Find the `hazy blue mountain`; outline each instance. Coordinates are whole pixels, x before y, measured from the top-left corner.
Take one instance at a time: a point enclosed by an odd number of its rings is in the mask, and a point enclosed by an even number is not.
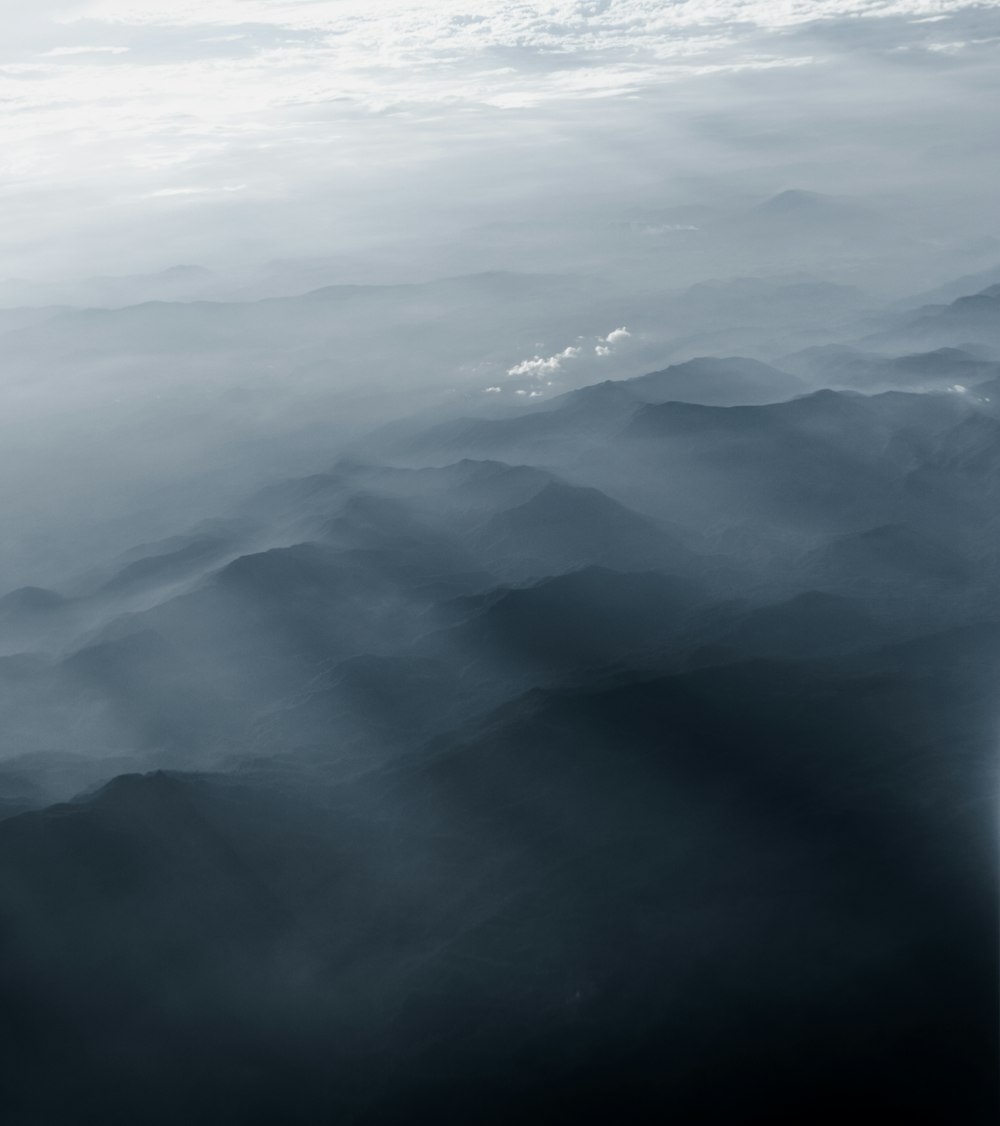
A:
[[[0,7],[0,100],[4,102],[0,341],[0,1126],[912,1126],[994,1126],[1000,1119],[998,736],[1000,725],[1000,156],[996,113],[998,2],[658,3],[649,0],[158,4],[55,1]]]
[[[991,359],[996,359],[1000,346],[1000,285],[993,285],[978,293],[962,296],[948,304],[927,306],[914,312],[897,327],[871,337],[873,342],[881,349],[922,345],[935,348],[950,347],[965,348],[969,343],[989,347]]]
[[[108,593],[125,593],[140,589],[184,580],[231,551],[234,545],[232,541],[209,535],[193,537],[182,546],[156,554],[145,556],[128,563],[105,584],[103,590]]]
[[[482,557],[493,560],[496,569],[528,576],[539,576],[590,565],[614,567],[642,566],[689,573],[696,562],[694,555],[665,530],[597,490],[552,482],[525,503],[498,514],[484,526],[478,546]]]
[[[1000,283],[1000,265],[996,265],[991,268],[957,278],[931,290],[908,298],[907,303],[912,307],[947,304],[965,296],[977,293]]]
[[[799,379],[757,361],[740,357],[703,357],[627,380],[609,380],[565,393],[522,413],[502,418],[464,418],[440,423],[415,436],[407,436],[389,452],[416,459],[482,455],[508,460],[529,459],[541,464],[557,464],[581,450],[613,437],[642,405],[674,401],[728,405],[782,401],[808,389]]]
[[[207,268],[194,265],[175,265],[152,273],[82,278],[75,282],[44,282],[7,279],[0,281],[0,304],[28,306],[39,309],[56,304],[78,306],[121,307],[151,300],[189,301],[211,297],[226,283]]]
[[[85,1101],[108,1120],[254,1122],[507,1120],[551,1106],[553,1122],[620,1113],[622,1076],[635,1103],[677,1116],[744,1120],[815,1121],[815,1091],[835,1089],[837,1114],[866,1099],[886,1117],[954,1106],[956,1075],[971,1108],[985,1105],[991,1038],[993,840],[985,800],[1000,648],[988,611],[999,593],[996,511],[1000,482],[994,364],[982,349],[931,345],[884,355],[841,343],[797,351],[777,363],[707,355],[635,377],[596,381],[530,405],[463,414],[463,397],[328,451],[312,473],[279,472],[216,517],[83,564],[62,595],[38,584],[0,598],[0,719],[11,750],[0,767],[0,993],[19,1031],[2,1033],[16,1068],[12,1121],[30,1122],[43,1040],[65,1081],[44,1091],[43,1117],[56,1122]],[[255,311],[313,331],[334,306],[373,308],[384,300],[416,324],[441,302],[523,301],[517,278],[493,277],[392,294],[325,292]],[[251,313],[189,310],[192,349],[237,331]],[[812,223],[817,201],[788,199],[765,211],[766,223]],[[798,1079],[776,1091],[766,1063],[787,1058]],[[914,1036],[928,1061],[915,1087],[910,1077]],[[170,1087],[151,1111],[146,1090]],[[747,286],[745,312],[763,298]]]
[[[30,586],[17,589],[0,597],[0,651],[10,653],[33,648],[63,634],[75,624],[74,608],[71,601],[53,590]]]
[[[646,403],[677,401],[727,406],[783,401],[805,392],[808,387],[795,377],[755,360],[734,357],[730,358],[700,358],[627,381],[627,387],[639,401]]]
[[[350,285],[328,286],[300,295],[247,302],[146,300],[113,308],[68,309],[40,324],[8,331],[6,344],[12,351],[38,349],[58,355],[68,351],[79,355],[97,347],[108,353],[165,351],[170,354],[225,348],[274,348],[275,339],[298,339],[299,350],[306,341],[322,341],[346,326],[335,318],[349,317],[355,328],[369,322],[373,328],[387,316],[410,325],[447,309],[454,316],[460,309],[467,318],[479,318],[479,328],[486,328],[482,318],[501,304],[522,310],[557,299],[565,307],[593,292],[586,281],[541,274],[520,275],[503,272],[486,272],[475,275],[410,285],[382,286]]]
[[[887,357],[842,345],[831,345],[806,350],[783,359],[785,365],[805,377],[822,381],[830,386],[867,391],[876,391],[894,388],[919,391],[930,390],[945,390],[956,385],[968,387],[997,375],[997,363],[958,348],[942,348],[929,352],[911,355]]]
[[[830,583],[836,588],[864,588],[873,584],[930,584],[937,587],[964,585],[972,580],[975,570],[970,561],[945,540],[939,540],[901,524],[890,524],[839,537],[811,553],[803,565],[810,576],[829,590]],[[907,594],[911,599],[914,593],[908,590]]]

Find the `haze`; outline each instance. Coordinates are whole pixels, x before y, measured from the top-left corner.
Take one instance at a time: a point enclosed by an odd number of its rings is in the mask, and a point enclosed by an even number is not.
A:
[[[630,0],[55,2],[0,3],[0,1116],[5,1126],[274,1126],[657,1122],[833,1126],[858,1119],[991,1126],[998,1119],[997,741],[1000,706],[1000,65],[1000,4],[923,0]]]

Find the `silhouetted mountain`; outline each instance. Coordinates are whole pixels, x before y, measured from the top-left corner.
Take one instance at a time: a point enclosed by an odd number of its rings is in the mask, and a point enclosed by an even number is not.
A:
[[[273,348],[276,334],[287,339],[321,341],[331,334],[331,317],[349,316],[359,325],[388,315],[408,322],[446,308],[472,318],[503,303],[530,313],[532,306],[546,305],[549,318],[556,316],[556,305],[584,301],[593,296],[593,286],[584,280],[541,274],[519,274],[496,271],[409,285],[329,285],[300,295],[249,301],[176,300],[151,296],[113,308],[70,309],[39,324],[8,331],[6,343],[13,350],[41,350],[49,354],[82,354],[93,348],[111,354],[134,350],[173,353],[228,348]]]
[[[0,614],[5,619],[46,615],[62,610],[66,604],[66,599],[54,591],[37,587],[23,587],[9,593],[0,598]]]
[[[909,299],[907,303],[910,307],[934,304],[946,304],[968,295],[978,293],[991,286],[1000,284],[1000,264],[989,269],[966,275]]]
[[[832,387],[869,391],[886,389],[892,387],[910,390],[945,390],[957,384],[966,387],[997,375],[998,365],[958,348],[941,348],[931,352],[899,357],[886,357],[839,345],[831,345],[806,350],[783,359],[784,364],[803,375],[822,381]]]
[[[606,381],[563,394],[523,414],[497,419],[465,418],[439,424],[403,441],[402,454],[420,458],[466,454],[491,456],[508,460],[531,459],[544,464],[560,464],[581,450],[614,436],[643,404],[678,401],[724,405],[781,401],[803,392],[806,386],[795,377],[754,360],[737,357],[722,358],[704,357],[628,380]]]
[[[833,1121],[861,1102],[889,1118],[928,1109],[976,1122],[994,1105],[996,937],[992,808],[986,791],[1000,642],[995,629],[929,639],[840,664],[806,666],[759,662],[635,682],[532,695],[428,754],[371,772],[328,776],[313,758],[259,764],[234,776],[124,776],[90,799],[0,823],[4,1011],[20,1030],[6,1039],[12,1120],[92,1105],[106,1121],[124,1121],[141,1106],[145,1122],[312,1122],[351,1113],[369,1121],[485,1122],[545,1110],[548,1121],[567,1122],[618,1112],[756,1122]],[[60,1084],[41,1083],[42,1040],[46,1072],[58,1067]]]
[[[847,598],[811,589],[780,603],[725,614],[716,626],[708,626],[706,640],[736,653],[775,658],[811,658],[872,648],[892,638],[892,632],[861,606]]]
[[[862,299],[857,292],[789,278],[745,279],[649,300],[650,316],[668,320],[688,301],[692,322],[727,291],[754,339],[821,342],[778,363],[703,356],[637,377],[593,383],[514,411],[450,386],[408,421],[331,438],[317,410],[318,474],[289,445],[221,515],[117,542],[54,592],[26,586],[0,599],[0,729],[0,1044],[9,1063],[4,1121],[311,1126],[316,1123],[641,1122],[842,1123],[863,1108],[880,1120],[993,1121],[996,1097],[995,725],[1000,679],[1000,627],[988,623],[999,596],[1000,412],[996,366],[981,349],[928,339],[863,351],[809,325]],[[454,324],[452,379],[483,322],[498,335],[483,370],[506,371],[513,348],[540,349],[549,288],[585,340],[589,284],[491,275],[411,287],[343,287],[256,305],[92,311],[13,333],[12,348],[87,372],[85,347],[220,354],[266,368],[277,325],[322,382],[337,333],[405,325],[414,365],[440,360],[427,335]],[[836,201],[793,192],[715,229],[762,255],[776,235],[837,254],[845,230],[873,220]],[[621,351],[625,373],[667,356],[651,319]],[[970,306],[920,317],[980,319],[989,290]],[[781,326],[802,309],[801,337]]]
[[[695,564],[695,556],[666,531],[597,490],[552,482],[524,504],[493,517],[484,527],[479,544],[482,555],[493,560],[497,569],[526,576],[540,576],[591,565],[611,567],[651,567],[686,574]]]
[[[142,301],[157,300],[189,301],[210,296],[224,285],[222,279],[203,267],[192,265],[176,265],[153,273],[118,276],[98,276],[67,283],[28,282],[9,278],[0,282],[0,304],[30,305],[36,307],[57,304],[80,306],[94,306],[121,307]]]
[[[450,610],[465,621],[447,634],[446,640],[473,658],[505,670],[507,676],[547,679],[554,673],[563,677],[568,670],[580,671],[608,664],[667,643],[705,597],[696,583],[653,573],[623,573],[591,566],[526,587],[500,590],[454,603]]]
[[[119,754],[129,750],[166,751],[178,754],[182,762],[202,762],[226,717],[226,702],[213,696],[208,683],[192,660],[164,637],[147,629],[84,647],[63,661],[59,668],[60,685],[71,701],[78,701],[77,713],[85,717],[88,703],[94,702],[100,711],[109,710],[107,725],[97,728],[110,740],[116,736],[122,742],[106,746],[105,751]]]
[[[757,361],[734,357],[730,358],[700,358],[627,381],[626,385],[640,402],[651,403],[678,401],[725,406],[783,401],[804,392],[807,388],[799,379]]]
[[[839,252],[843,246],[865,239],[880,242],[890,238],[891,220],[856,199],[800,189],[789,189],[776,194],[751,207],[728,216],[718,224],[718,229],[731,237],[747,241],[752,246],[760,242],[773,254],[773,240],[794,238],[814,256],[824,247]]]
[[[948,305],[931,306],[918,310],[898,327],[872,337],[872,341],[882,348],[896,347],[923,344],[938,348],[949,346],[962,348],[969,342],[990,347],[995,355],[1000,346],[1000,286],[995,285],[975,294],[960,297]]]
[[[0,598],[0,652],[15,653],[21,650],[39,648],[60,637],[73,628],[76,620],[73,601],[49,589],[29,586],[12,591]]]
[[[972,564],[950,545],[901,524],[891,524],[840,537],[809,554],[803,565],[810,580],[829,588],[870,589],[873,584],[932,584],[937,587],[961,585],[971,581],[975,572]],[[912,600],[915,592],[911,589],[905,592],[908,601]]]
[[[214,536],[198,536],[172,551],[142,557],[126,565],[104,585],[103,592],[114,594],[132,592],[143,588],[181,581],[197,573],[232,550],[234,542]]]
[[[159,3],[46,0],[1,6],[2,214],[0,300],[0,1126],[917,1126],[993,1126],[1000,1121],[1000,771],[1000,229],[997,224],[999,2],[550,0]]]
[[[778,404],[724,408],[678,403],[649,406],[641,409],[614,444],[615,457],[625,461],[634,480],[653,473],[661,505],[680,522],[743,518],[795,522],[799,530],[870,525],[906,509],[905,479],[924,448],[964,417],[970,408],[955,395],[930,396],[890,393],[869,397],[851,393],[823,391]],[[620,475],[626,470],[612,462],[607,471]]]

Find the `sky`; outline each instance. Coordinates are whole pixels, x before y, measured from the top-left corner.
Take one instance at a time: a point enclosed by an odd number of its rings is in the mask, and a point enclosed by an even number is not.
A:
[[[0,4],[0,193],[0,276],[40,277],[161,268],[182,260],[216,264],[290,254],[359,252],[382,241],[458,236],[471,225],[596,207],[692,203],[720,193],[764,194],[790,187],[919,195],[963,209],[989,208],[997,139],[999,4],[936,0],[558,0],[365,0],[44,0],[30,5],[4,0]]]

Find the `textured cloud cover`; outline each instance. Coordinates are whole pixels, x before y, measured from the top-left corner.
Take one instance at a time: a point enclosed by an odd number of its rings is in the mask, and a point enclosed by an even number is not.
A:
[[[617,152],[635,182],[663,175],[647,146],[672,146],[705,166],[703,146],[724,129],[729,146],[742,127],[731,109],[734,97],[773,106],[775,121],[756,143],[795,142],[795,100],[807,98],[814,120],[835,91],[843,109],[831,128],[846,132],[855,100],[878,95],[897,129],[901,115],[934,131],[921,103],[932,80],[935,106],[946,117],[952,98],[967,102],[970,86],[986,84],[1000,25],[997,3],[966,4],[955,0],[718,0],[690,4],[649,0],[492,0],[474,5],[456,0],[313,0],[181,0],[171,4],[133,0],[49,0],[25,10],[7,0],[0,60],[5,208],[0,243],[12,264],[56,260],[48,241],[65,235],[65,253],[105,256],[109,266],[136,244],[135,230],[155,222],[178,250],[177,233],[201,222],[189,245],[203,246],[206,230],[220,251],[240,246],[248,256],[297,242],[341,247],[351,231],[385,226],[370,211],[383,201],[400,231],[414,226],[397,188],[401,172],[410,177],[410,202],[427,228],[441,204],[441,179],[455,183],[462,208],[487,184],[494,193],[498,169],[531,160],[537,178],[528,184],[523,170],[504,198],[537,193],[588,150],[603,168]],[[297,215],[262,212],[289,202],[309,205]],[[141,256],[150,265],[167,258],[160,246],[148,245]],[[221,200],[229,209],[221,224],[212,209]],[[982,136],[973,130],[967,148],[982,147]]]

